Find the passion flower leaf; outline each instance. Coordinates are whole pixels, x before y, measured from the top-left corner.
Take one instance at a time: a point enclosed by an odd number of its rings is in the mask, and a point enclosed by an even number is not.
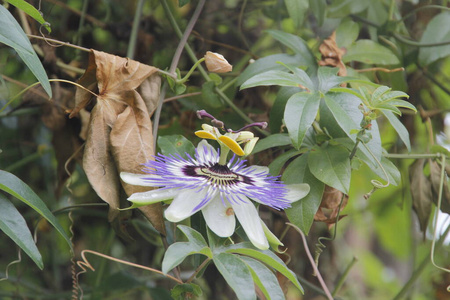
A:
[[[33,48],[28,38],[18,23],[8,10],[4,6],[0,5],[0,43],[6,44],[14,49],[22,59],[27,66],[39,81],[49,97],[52,97],[52,92],[48,77],[44,68],[39,58]]]
[[[286,300],[283,292],[274,273],[263,264],[256,260],[245,256],[240,256],[241,260],[243,260],[248,267],[251,273],[253,279],[255,283],[260,289],[268,300]]]
[[[161,149],[162,154],[167,156],[172,155],[179,155],[182,157],[187,159],[186,154],[187,153],[192,156],[195,154],[195,146],[187,139],[181,135],[172,135],[168,136],[158,136],[158,144]]]
[[[6,192],[20,200],[29,206],[37,212],[51,224],[55,227],[55,228],[61,235],[66,241],[72,249],[72,244],[65,231],[60,224],[56,218],[47,207],[45,204],[31,188],[16,176],[12,174],[2,170],[0,170],[0,189]]]
[[[27,225],[25,220],[15,207],[4,195],[0,193],[0,230],[10,237],[36,264],[42,271],[44,266],[41,255],[34,241],[30,231]]]
[[[287,278],[303,293],[303,289],[298,280],[296,276],[286,265],[281,259],[272,252],[268,250],[262,250],[256,249],[250,244],[246,242],[228,246],[227,253],[232,253],[244,255],[255,259],[265,264],[279,272]]]
[[[316,117],[320,103],[320,97],[319,93],[310,94],[310,93],[301,92],[293,95],[287,102],[284,117],[285,122],[293,145],[298,149],[300,148],[307,131],[312,125]]]
[[[212,259],[213,255],[205,240],[201,234],[193,229],[187,226],[182,225],[178,225],[178,227],[188,239],[188,242],[177,242],[169,246],[164,256],[162,264],[162,269],[163,273],[167,274],[171,270],[178,265],[183,262],[186,257],[193,254],[202,254]]]
[[[399,135],[400,138],[403,142],[407,148],[409,152],[411,151],[411,147],[410,142],[409,133],[406,128],[391,111],[383,110],[382,112],[387,119]]]
[[[256,295],[254,287],[253,289],[254,284],[251,273],[247,266],[238,256],[228,253],[221,253],[214,256],[213,261],[218,270],[222,275],[226,281],[235,292],[239,300],[256,300]]]
[[[318,179],[326,184],[339,190],[348,195],[351,175],[351,169],[349,155],[349,151],[345,148],[339,145],[333,145],[324,143],[321,147],[317,147],[308,154],[308,165],[312,174]]]
[[[308,166],[308,159],[309,153],[306,153],[296,158],[287,166],[282,178],[286,184],[303,183],[309,184],[310,188],[308,195],[299,201],[292,203],[292,207],[286,210],[286,213],[290,222],[294,224],[307,234],[309,231],[313,223],[315,215],[320,205],[323,193],[324,193],[324,183],[319,180],[314,176],[311,173]]]

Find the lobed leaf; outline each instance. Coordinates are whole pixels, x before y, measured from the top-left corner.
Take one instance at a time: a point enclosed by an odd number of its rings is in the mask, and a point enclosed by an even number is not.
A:
[[[255,283],[260,289],[263,293],[267,300],[284,300],[285,298],[284,294],[274,273],[270,270],[263,264],[256,260],[245,256],[241,256],[240,259],[244,261],[251,273],[253,279]]]
[[[214,256],[213,261],[218,270],[222,275],[226,281],[234,291],[240,300],[256,300],[256,295],[254,287],[254,283],[252,278],[252,274],[247,266],[238,256],[228,253],[221,253]]]
[[[177,242],[169,246],[164,256],[162,264],[162,272],[167,273],[171,270],[178,265],[183,262],[186,257],[193,254],[202,254],[212,259],[213,255],[205,240],[201,234],[193,229],[187,226],[183,225],[178,225],[178,227],[184,234],[188,238],[188,242]]]
[[[246,242],[228,246],[228,249],[224,251],[227,253],[234,253],[243,255],[248,256],[257,260],[263,263],[279,272],[287,278],[303,293],[303,289],[298,280],[296,276],[292,271],[288,269],[284,262],[277,256],[272,252],[268,250],[262,250],[256,249],[249,243]]]

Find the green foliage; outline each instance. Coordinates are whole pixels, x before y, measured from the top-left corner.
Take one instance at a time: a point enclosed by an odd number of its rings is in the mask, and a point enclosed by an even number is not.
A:
[[[14,206],[4,195],[0,194],[0,230],[2,231],[7,235],[35,262],[38,267],[42,270],[44,266],[41,255],[35,244],[32,236],[27,226],[26,222],[22,216],[17,210]]]
[[[207,259],[211,259],[213,263],[229,285],[235,292],[239,299],[256,299],[256,294],[254,289],[248,287],[253,287],[254,283],[262,288],[264,294],[270,299],[285,299],[280,287],[275,281],[270,282],[275,276],[272,269],[282,274],[294,284],[303,293],[303,289],[294,273],[288,269],[284,262],[271,251],[256,249],[251,243],[247,242],[236,244],[227,244],[225,239],[219,239],[209,232],[208,233],[210,245],[208,246],[200,233],[187,226],[181,225],[177,227],[188,237],[188,242],[177,242],[171,245],[167,250],[164,256],[163,263],[163,272],[166,273],[184,261],[186,257],[195,254],[201,254],[207,256]],[[180,287],[176,290],[177,295],[183,293],[190,292],[191,288]],[[195,293],[199,292],[195,289]]]
[[[28,3],[23,0],[4,0],[7,2],[22,10],[31,17],[37,21],[46,28],[49,33],[51,33],[51,29],[50,24],[46,22],[41,14],[35,7]]]
[[[9,194],[20,200],[29,206],[38,213],[44,218],[51,224],[55,227],[55,228],[61,235],[66,241],[70,248],[73,247],[66,233],[58,221],[55,217],[47,207],[45,203],[33,192],[33,190],[21,180],[12,174],[4,171],[0,169],[0,189]]]
[[[0,42],[13,48],[36,77],[42,85],[47,94],[52,98],[52,93],[48,77],[28,38],[18,23],[6,8],[0,5]]]

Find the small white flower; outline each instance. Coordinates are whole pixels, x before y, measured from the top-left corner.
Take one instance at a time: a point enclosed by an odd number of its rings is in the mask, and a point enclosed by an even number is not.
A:
[[[279,181],[277,177],[270,175],[267,167],[255,166],[246,166],[244,161],[233,156],[226,165],[219,164],[220,156],[218,152],[204,140],[199,143],[196,150],[195,159],[188,155],[188,160],[178,156],[166,156],[159,154],[154,161],[150,161],[145,164],[144,174],[120,173],[122,180],[130,184],[145,186],[162,187],[146,192],[133,194],[128,199],[135,207],[172,199],[174,199],[165,212],[165,218],[172,222],[179,222],[201,210],[207,225],[214,233],[221,237],[230,237],[235,231],[236,216],[251,242],[260,249],[267,249],[269,246],[260,217],[256,208],[250,200],[278,209],[284,209],[290,207],[291,203],[300,199],[307,195],[309,191],[309,185],[305,184],[286,185]]]

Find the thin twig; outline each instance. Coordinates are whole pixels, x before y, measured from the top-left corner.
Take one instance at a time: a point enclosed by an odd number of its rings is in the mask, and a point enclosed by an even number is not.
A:
[[[288,225],[293,227],[301,236],[305,250],[306,253],[316,275],[318,280],[322,287],[326,295],[329,300],[333,300],[333,298],[321,275],[319,271],[309,250],[307,242],[305,236],[301,230],[296,226],[295,225],[290,223],[285,223]]]
[[[203,93],[201,92],[192,92],[194,93],[189,93],[181,95],[171,97],[167,98],[166,98],[162,101],[165,103],[175,100],[190,97],[200,95]]]
[[[38,35],[27,34],[28,37],[38,39],[43,40],[61,45],[66,46],[67,46],[80,50],[87,52],[91,52],[91,50],[87,48],[69,43],[70,42],[65,42],[54,39],[48,38],[44,36],[36,36]]]

